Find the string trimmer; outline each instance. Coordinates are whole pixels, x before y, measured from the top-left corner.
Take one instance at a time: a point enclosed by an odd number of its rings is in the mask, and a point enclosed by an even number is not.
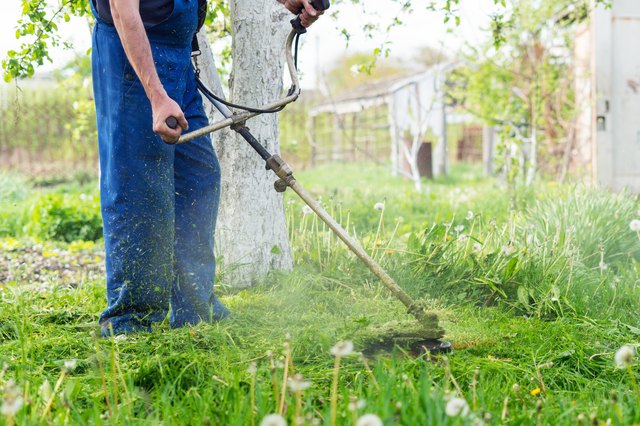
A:
[[[413,300],[383,269],[321,206],[297,181],[289,164],[278,155],[269,153],[251,133],[245,125],[246,120],[259,114],[278,112],[286,105],[297,100],[300,94],[300,88],[297,73],[298,38],[306,32],[298,17],[291,21],[293,28],[286,41],[286,60],[292,83],[286,97],[258,108],[250,108],[230,103],[215,95],[200,81],[198,68],[196,74],[198,86],[201,92],[225,118],[220,121],[181,136],[177,144],[183,143],[227,127],[241,135],[266,163],[266,168],[274,172],[278,178],[274,185],[276,192],[283,192],[290,187],[346,245],[351,251],[357,255],[382,282],[396,298],[400,300],[419,323],[409,326],[399,323],[385,329],[394,333],[393,341],[409,342],[431,352],[450,351],[451,343],[441,341],[445,331],[439,326],[437,314],[428,311],[420,304]],[[322,11],[329,8],[329,0],[312,0],[311,5],[317,10]],[[169,127],[176,129],[178,124],[176,117],[169,117],[166,122]],[[233,113],[229,107],[245,110],[240,113]],[[295,55],[291,52],[295,40]],[[384,341],[389,338],[381,336],[379,340]]]

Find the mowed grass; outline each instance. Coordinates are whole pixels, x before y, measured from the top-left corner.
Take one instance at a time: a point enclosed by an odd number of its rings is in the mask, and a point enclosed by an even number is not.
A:
[[[289,193],[285,199],[296,266],[292,273],[272,273],[257,287],[239,291],[225,287],[223,269],[218,287],[224,302],[233,310],[233,318],[218,324],[173,330],[161,323],[152,334],[133,335],[123,339],[102,340],[96,337],[96,320],[104,304],[104,277],[92,268],[90,273],[41,270],[36,280],[19,252],[36,244],[27,234],[1,240],[4,258],[20,257],[4,269],[8,281],[0,286],[0,384],[5,408],[22,401],[14,415],[3,409],[3,424],[203,424],[258,425],[267,414],[280,413],[291,424],[331,424],[333,399],[337,400],[337,424],[355,424],[364,413],[375,413],[387,425],[568,424],[637,424],[640,420],[637,363],[626,369],[617,368],[613,356],[623,344],[634,345],[640,340],[639,236],[629,226],[640,214],[636,197],[546,184],[513,198],[493,180],[479,178],[475,169],[461,166],[449,179],[427,184],[425,194],[417,194],[410,183],[390,176],[384,167],[354,165],[309,171],[298,176],[385,267],[404,289],[437,312],[455,351],[446,358],[416,356],[401,348],[375,355],[352,354],[340,360],[337,396],[331,397],[336,363],[330,349],[339,341],[353,341],[356,353],[369,349],[369,326],[410,319],[402,305],[311,215],[304,214],[302,204]],[[49,265],[38,257],[68,260],[71,255],[93,263],[101,259],[100,245],[38,241],[33,263]],[[448,416],[445,407],[454,397],[466,399],[470,411],[464,416]],[[300,373],[311,386],[297,394],[288,389],[284,378]],[[38,190],[28,189],[21,199],[37,202]],[[384,211],[373,208],[383,202]]]

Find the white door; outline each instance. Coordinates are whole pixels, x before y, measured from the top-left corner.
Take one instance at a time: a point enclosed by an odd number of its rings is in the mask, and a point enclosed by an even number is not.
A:
[[[615,0],[611,9],[597,8],[594,24],[595,45],[596,115],[595,166],[598,182],[614,189],[628,188],[635,192],[640,192],[640,0]]]

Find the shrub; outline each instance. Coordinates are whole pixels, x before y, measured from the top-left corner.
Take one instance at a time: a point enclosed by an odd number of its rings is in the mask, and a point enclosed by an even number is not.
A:
[[[86,241],[94,241],[102,237],[102,222],[99,205],[99,199],[97,195],[51,193],[41,196],[34,204],[30,212],[30,217],[26,227],[28,234],[47,240],[56,240],[70,242],[79,240]]]

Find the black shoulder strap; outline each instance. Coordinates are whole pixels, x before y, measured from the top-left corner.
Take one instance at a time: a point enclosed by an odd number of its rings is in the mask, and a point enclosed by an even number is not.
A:
[[[197,39],[197,32],[201,29],[204,24],[206,19],[207,9],[207,0],[198,0],[198,24],[196,33],[193,38],[192,43],[192,54],[196,55],[200,53],[199,45]]]

